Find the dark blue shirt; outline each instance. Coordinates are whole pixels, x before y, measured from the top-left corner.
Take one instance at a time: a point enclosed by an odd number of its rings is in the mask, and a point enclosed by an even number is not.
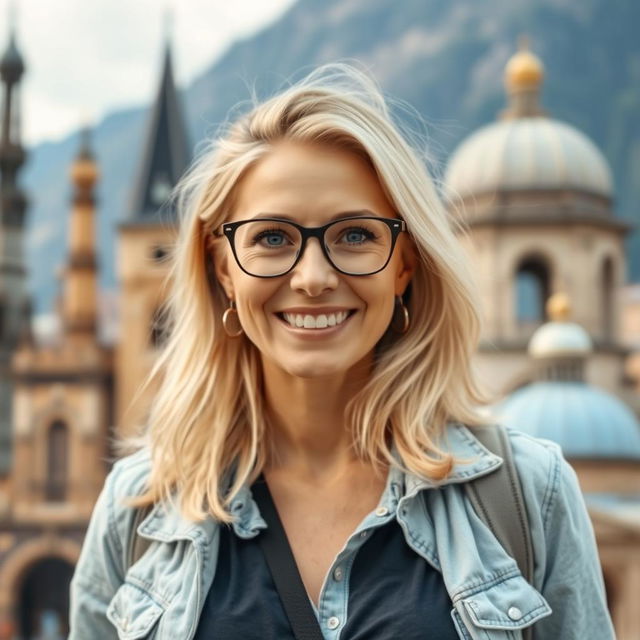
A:
[[[362,543],[349,560],[344,560],[338,569],[334,567],[328,580],[344,580],[349,589],[346,620],[329,619],[330,625],[342,626],[339,640],[459,640],[450,613],[452,605],[440,573],[410,548],[397,521],[393,518],[368,531]],[[219,557],[216,574],[203,608],[195,640],[293,640],[294,636],[281,603],[257,538],[243,539],[237,536],[230,526],[221,529]],[[330,628],[322,631],[326,637],[334,637]]]

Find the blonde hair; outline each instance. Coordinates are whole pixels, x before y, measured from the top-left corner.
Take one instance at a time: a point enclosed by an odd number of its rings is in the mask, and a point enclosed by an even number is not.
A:
[[[183,517],[199,521],[209,514],[221,521],[231,522],[230,502],[244,484],[253,480],[264,466],[268,455],[268,438],[259,353],[247,337],[228,338],[220,320],[228,301],[215,277],[208,237],[226,219],[236,184],[246,171],[283,139],[340,146],[367,157],[390,201],[406,222],[419,257],[407,302],[412,321],[407,333],[384,339],[377,347],[374,369],[368,382],[345,409],[345,417],[354,434],[354,445],[358,455],[377,466],[399,463],[393,453],[394,446],[403,468],[424,477],[442,481],[450,471],[455,460],[436,444],[448,420],[474,424],[483,422],[474,408],[484,401],[472,377],[470,362],[479,334],[479,314],[470,269],[423,162],[395,127],[382,94],[368,75],[346,65],[326,66],[245,114],[199,158],[179,187],[178,207],[182,216],[171,272],[169,306],[172,322],[170,337],[149,378],[161,383],[151,409],[147,431],[152,463],[146,492],[130,501],[137,507],[177,497]]]

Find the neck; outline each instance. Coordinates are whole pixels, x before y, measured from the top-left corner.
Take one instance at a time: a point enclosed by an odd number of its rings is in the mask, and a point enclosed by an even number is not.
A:
[[[352,444],[352,430],[345,420],[345,407],[366,382],[370,372],[371,362],[367,359],[346,372],[328,377],[304,378],[293,376],[269,363],[263,362],[266,400],[273,456],[269,463],[272,468],[286,468],[307,476],[325,476],[350,465],[357,460]]]

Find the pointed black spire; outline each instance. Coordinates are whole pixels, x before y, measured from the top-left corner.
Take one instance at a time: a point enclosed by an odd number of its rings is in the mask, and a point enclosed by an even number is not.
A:
[[[9,9],[9,36],[7,48],[0,59],[0,75],[5,84],[11,85],[19,82],[25,70],[24,61],[16,45],[15,28],[15,5],[12,4]]]
[[[137,181],[133,190],[129,213],[124,223],[143,224],[157,224],[160,220],[156,213],[167,203],[167,198],[187,167],[190,159],[190,148],[173,75],[171,49],[168,40],[165,47],[162,75],[159,90],[152,110]]]

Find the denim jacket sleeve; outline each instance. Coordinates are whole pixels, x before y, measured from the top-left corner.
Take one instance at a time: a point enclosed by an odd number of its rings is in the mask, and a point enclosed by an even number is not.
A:
[[[546,550],[547,562],[543,590],[543,594],[556,614],[539,622],[538,638],[573,638],[606,640],[615,636],[607,608],[603,580],[594,533],[574,471],[564,460],[560,460],[557,485],[551,498],[546,516]]]
[[[551,454],[546,456],[549,463],[545,470],[539,469],[532,474],[542,474],[546,476],[545,488],[539,512],[531,518],[533,533],[538,532],[542,540],[537,540],[534,534],[534,547],[536,555],[536,581],[539,589],[553,611],[552,615],[539,620],[534,627],[535,640],[558,638],[565,640],[615,640],[615,635],[607,607],[602,575],[594,533],[575,472],[562,456],[558,446],[550,442],[537,440],[535,444],[545,446]],[[529,447],[536,446],[530,441]]]

